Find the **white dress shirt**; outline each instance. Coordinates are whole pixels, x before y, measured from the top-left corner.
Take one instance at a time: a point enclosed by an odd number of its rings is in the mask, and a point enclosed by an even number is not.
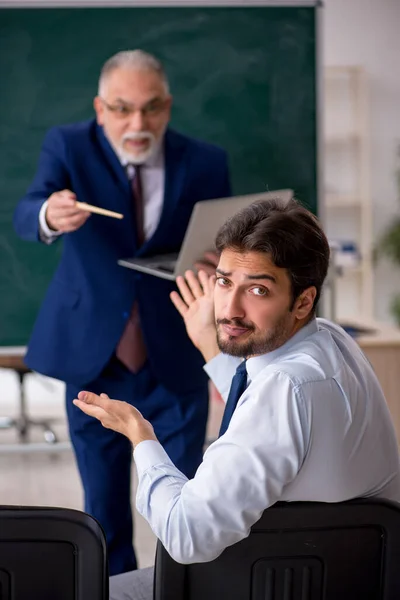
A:
[[[144,201],[144,231],[146,240],[152,236],[156,229],[160,220],[164,197],[165,173],[165,166],[164,153],[162,147],[159,147],[155,153],[144,163],[140,165],[141,169],[140,173],[141,177],[143,201]],[[127,175],[131,181],[135,175],[135,166],[127,163],[121,159],[121,163],[127,168]]]
[[[165,173],[165,163],[163,147],[161,144],[154,153],[145,163],[141,165],[141,179],[144,204],[144,231],[146,240],[152,236],[156,229],[160,220],[164,197]],[[48,202],[47,199],[43,204],[39,213],[39,217],[40,237],[43,242],[50,244],[56,240],[62,233],[49,228],[46,219],[46,213]],[[131,164],[128,165],[127,161],[120,159],[123,166],[127,168],[127,175],[131,180],[135,175],[135,167]]]
[[[204,562],[214,559],[227,547],[246,537],[265,509],[278,501],[308,501],[339,502],[353,498],[374,496],[400,500],[400,464],[395,432],[385,400],[373,370],[356,343],[339,327],[323,319],[314,319],[276,351],[247,360],[248,386],[239,401],[226,433],[208,448],[194,478],[190,481],[174,466],[160,444],[154,441],[140,442],[133,453],[139,476],[137,507],[172,557],[180,563]],[[232,377],[240,360],[220,354],[208,363],[205,369],[226,400]]]

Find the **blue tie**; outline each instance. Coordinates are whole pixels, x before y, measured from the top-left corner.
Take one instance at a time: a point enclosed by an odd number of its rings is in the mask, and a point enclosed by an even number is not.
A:
[[[247,380],[246,361],[243,361],[238,367],[232,381],[225,409],[223,416],[219,433],[219,437],[225,433],[229,425],[232,416],[234,412],[239,399],[244,392],[247,386]]]

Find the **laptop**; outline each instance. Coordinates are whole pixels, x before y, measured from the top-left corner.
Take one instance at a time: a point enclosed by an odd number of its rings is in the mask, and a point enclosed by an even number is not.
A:
[[[125,267],[172,281],[179,275],[183,275],[187,269],[194,269],[195,262],[202,259],[205,252],[214,248],[216,235],[219,229],[225,222],[229,218],[242,209],[256,201],[272,199],[279,197],[288,202],[293,197],[293,191],[289,189],[211,200],[197,202],[194,206],[181,248],[179,253],[147,257],[124,259],[118,260],[118,264]]]

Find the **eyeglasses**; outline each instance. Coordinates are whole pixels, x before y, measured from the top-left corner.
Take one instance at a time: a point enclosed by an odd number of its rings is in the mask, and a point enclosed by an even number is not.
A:
[[[115,104],[109,104],[102,98],[100,98],[104,106],[118,118],[123,119],[128,118],[136,112],[139,111],[144,118],[149,118],[158,116],[165,110],[167,103],[166,99],[163,100],[158,98],[151,101],[141,108],[137,108],[130,104],[119,102]]]

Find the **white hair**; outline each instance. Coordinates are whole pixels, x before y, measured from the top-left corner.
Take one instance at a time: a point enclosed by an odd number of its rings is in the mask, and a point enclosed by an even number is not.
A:
[[[169,94],[169,84],[163,67],[160,61],[152,55],[140,49],[120,51],[108,59],[102,67],[99,79],[98,88],[98,94],[101,96],[104,90],[106,80],[111,72],[118,68],[124,67],[136,70],[143,70],[152,71],[158,74],[164,85],[166,94]]]

